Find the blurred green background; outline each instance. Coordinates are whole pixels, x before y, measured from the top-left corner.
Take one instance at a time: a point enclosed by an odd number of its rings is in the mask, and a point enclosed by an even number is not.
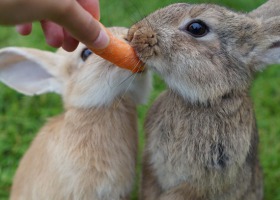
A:
[[[0,200],[4,200],[8,199],[10,187],[12,183],[12,179],[20,159],[30,144],[36,133],[49,117],[56,115],[62,111],[62,103],[60,97],[54,94],[50,94],[32,97],[27,97],[17,93],[0,83],[0,185]],[[280,87],[280,66],[271,66],[257,75],[251,90],[251,94],[254,101],[260,136],[260,158],[263,168],[265,180],[265,200],[280,200],[280,132]],[[148,14],[153,11],[168,4],[178,2],[173,0],[150,0],[145,2],[136,0],[101,0],[101,21],[107,26],[124,26],[128,27]],[[39,24],[35,24],[33,34],[27,37],[19,36],[15,31],[13,27],[0,27],[0,47],[11,46],[24,46],[50,50],[55,51],[46,45]],[[187,2],[196,3],[216,3],[240,11],[250,11],[261,4],[266,0],[190,0]],[[154,89],[151,96],[149,105],[139,107],[140,154],[144,144],[142,126],[145,114],[151,103],[165,87],[164,83],[159,77],[155,76],[154,85]],[[137,199],[138,180],[133,193],[133,200]],[[139,155],[138,178],[141,167],[141,158]]]

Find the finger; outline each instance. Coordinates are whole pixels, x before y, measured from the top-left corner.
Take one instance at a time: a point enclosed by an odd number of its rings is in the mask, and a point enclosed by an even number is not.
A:
[[[64,30],[64,40],[62,46],[63,49],[70,52],[75,50],[77,47],[79,43],[78,41],[71,36],[68,32]]]
[[[99,1],[97,0],[77,0],[83,8],[89,12],[95,19],[100,20],[100,12]]]
[[[19,34],[24,35],[29,35],[32,31],[32,23],[26,23],[28,24],[24,24],[16,25],[16,30]]]
[[[62,27],[52,22],[46,20],[42,20],[41,23],[42,28],[46,39],[47,44],[53,47],[57,48],[62,46],[64,39],[64,35]]]
[[[67,7],[67,9],[62,13],[57,13],[57,15],[52,15],[53,19],[50,19],[56,22],[62,26],[74,37],[78,40],[90,47],[95,48],[101,49],[106,47],[107,46],[109,42],[109,38],[105,30],[101,29],[101,27],[98,21],[91,16],[89,12],[86,12],[78,2],[74,1],[74,3]]]

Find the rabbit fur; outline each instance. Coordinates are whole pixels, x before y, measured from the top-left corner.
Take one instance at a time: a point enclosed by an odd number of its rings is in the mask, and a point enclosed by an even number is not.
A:
[[[258,158],[258,134],[252,101],[248,92],[255,73],[262,70],[269,64],[280,63],[280,17],[267,14],[261,15],[265,7],[279,9],[279,1],[273,0],[250,13],[238,13],[217,5],[177,3],[158,10],[133,25],[128,32],[128,38],[140,58],[147,64],[148,68],[160,75],[166,82],[169,89],[161,94],[153,104],[148,113],[145,124],[146,143],[143,158],[142,183],[140,194],[140,199],[145,200],[261,200],[263,196],[263,182],[261,169]],[[206,24],[206,34],[199,36],[191,34],[189,27],[193,23]]]
[[[137,121],[136,104],[145,102],[149,93],[151,81],[148,71],[133,75],[130,71],[121,69],[93,54],[83,61],[81,55],[86,47],[82,44],[72,53],[66,52],[61,49],[55,53],[34,49],[11,47],[0,49],[0,80],[4,83],[22,93],[29,95],[36,95],[48,92],[55,92],[62,95],[65,108],[65,112],[60,115],[49,120],[45,126],[41,129],[22,159],[14,178],[11,194],[11,200],[124,200],[128,200],[134,181],[137,150]],[[127,35],[127,29],[116,27],[110,29],[117,38],[124,39]]]

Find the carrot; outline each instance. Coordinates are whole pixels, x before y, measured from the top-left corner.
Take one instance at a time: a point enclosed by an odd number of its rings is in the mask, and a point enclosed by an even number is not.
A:
[[[90,48],[94,53],[107,60],[111,62],[119,67],[130,70],[134,73],[140,72],[144,70],[144,66],[143,62],[141,62],[136,54],[135,50],[133,49],[131,45],[130,45],[124,41],[117,38],[107,29],[103,26],[103,27],[106,31],[110,39],[110,42],[108,46],[104,49],[98,49]]]

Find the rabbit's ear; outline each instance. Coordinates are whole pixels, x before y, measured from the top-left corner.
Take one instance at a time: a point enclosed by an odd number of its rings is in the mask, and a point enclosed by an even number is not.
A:
[[[50,52],[33,49],[12,47],[0,49],[0,81],[19,92],[28,95],[36,95],[51,92],[61,93],[62,88],[62,84],[60,79],[61,68],[63,64],[64,57],[58,55],[54,53]]]
[[[265,66],[271,64],[280,64],[280,17],[274,17],[264,21],[263,24],[262,31],[261,29],[262,38],[259,39],[258,43],[259,43],[255,53],[256,57],[256,60],[259,65],[256,66],[256,70],[260,70]]]
[[[277,16],[280,16],[280,0],[268,0],[268,1],[259,7],[249,13],[249,16],[253,17],[257,17],[266,19]]]

